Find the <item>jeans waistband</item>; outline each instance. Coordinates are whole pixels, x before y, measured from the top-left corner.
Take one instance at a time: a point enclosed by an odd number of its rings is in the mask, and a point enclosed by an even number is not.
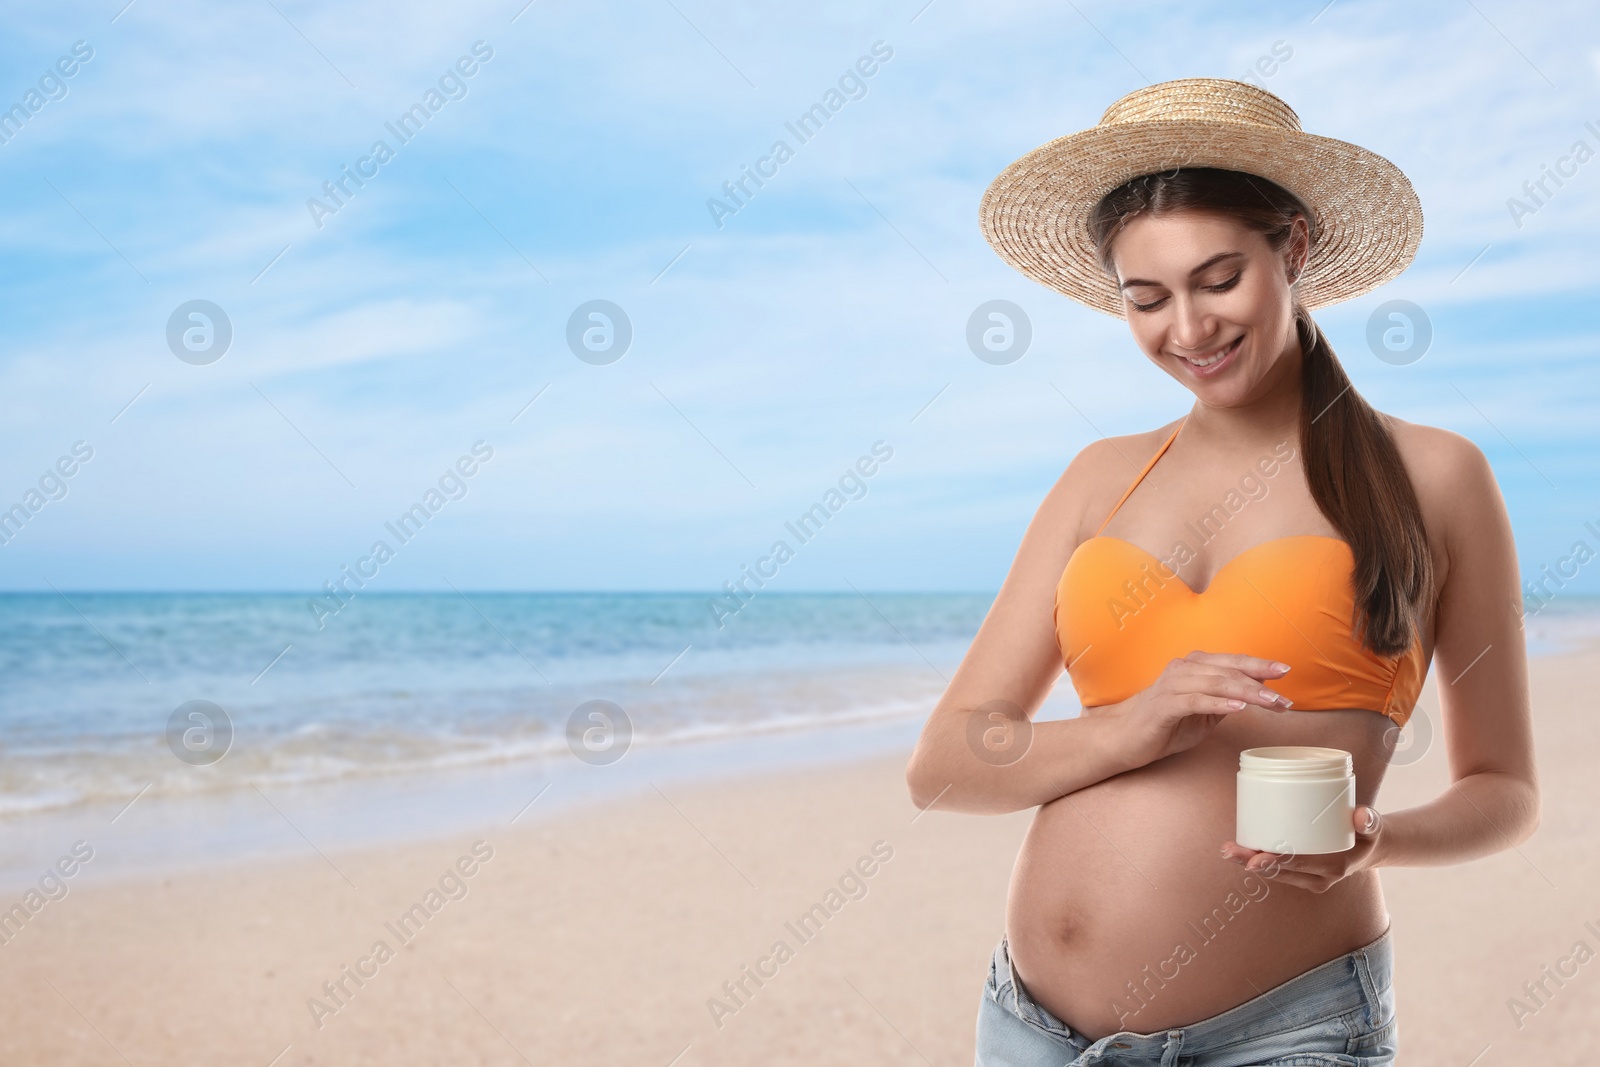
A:
[[[1376,940],[1317,966],[1233,1008],[1195,1023],[1150,1033],[1122,1031],[1092,1042],[1073,1031],[1069,1040],[1082,1050],[1097,1046],[1138,1049],[1158,1055],[1175,1040],[1186,1052],[1225,1046],[1251,1038],[1295,1029],[1365,1007],[1379,1013],[1392,1000],[1393,954],[1392,927],[1387,927]],[[1002,937],[999,949],[1010,971],[1019,1010],[1032,1012],[1044,1023],[1066,1027],[1028,997],[1011,964],[1007,939]]]
[[[1305,1025],[1369,1005],[1377,1010],[1392,981],[1392,931],[1388,927],[1377,939],[1309,970],[1225,1012],[1182,1028],[1184,1043],[1206,1045]]]

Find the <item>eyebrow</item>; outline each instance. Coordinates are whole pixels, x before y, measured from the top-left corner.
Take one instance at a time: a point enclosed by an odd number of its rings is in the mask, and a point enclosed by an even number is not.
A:
[[[1219,253],[1209,258],[1191,270],[1188,274],[1191,278],[1201,273],[1210,267],[1222,261],[1235,258],[1242,258],[1244,253],[1237,251]],[[1120,284],[1119,289],[1134,286],[1161,286],[1160,282],[1138,279],[1127,279]]]

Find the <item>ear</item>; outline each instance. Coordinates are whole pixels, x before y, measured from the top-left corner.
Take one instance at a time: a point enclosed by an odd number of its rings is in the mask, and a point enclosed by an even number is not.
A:
[[[1309,226],[1303,215],[1297,215],[1291,225],[1291,232],[1286,255],[1286,270],[1289,283],[1294,284],[1302,275],[1309,257]]]

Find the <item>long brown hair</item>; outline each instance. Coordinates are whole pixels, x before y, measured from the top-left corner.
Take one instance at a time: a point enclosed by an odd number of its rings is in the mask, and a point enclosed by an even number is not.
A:
[[[1319,326],[1296,298],[1293,312],[1302,352],[1300,442],[1309,491],[1319,509],[1350,545],[1355,562],[1352,584],[1364,644],[1376,654],[1393,657],[1408,650],[1418,631],[1420,606],[1431,600],[1435,575],[1420,506],[1387,423],[1355,389]],[[1314,237],[1315,217],[1294,194],[1260,176],[1216,168],[1179,168],[1132,179],[1102,197],[1091,216],[1091,229],[1103,264],[1112,274],[1111,244],[1134,216],[1192,210],[1226,215],[1263,234],[1275,252],[1285,251],[1296,215],[1304,217]]]

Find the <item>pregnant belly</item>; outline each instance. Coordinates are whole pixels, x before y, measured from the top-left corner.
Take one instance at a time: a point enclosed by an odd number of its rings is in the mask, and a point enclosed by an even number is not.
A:
[[[1218,850],[1234,837],[1235,777],[1240,749],[1270,745],[1318,745],[1350,750],[1357,776],[1357,803],[1374,803],[1385,765],[1382,738],[1390,720],[1367,710],[1280,714],[1250,709],[1226,721],[1199,746],[1041,805],[1019,854],[1009,889],[1006,930],[1017,975],[1037,1003],[1092,1040],[1119,1031],[1150,1033],[1199,1021],[1250,1000],[1310,968],[1376,939],[1389,924],[1377,873],[1360,871],[1318,894],[1224,859]]]

